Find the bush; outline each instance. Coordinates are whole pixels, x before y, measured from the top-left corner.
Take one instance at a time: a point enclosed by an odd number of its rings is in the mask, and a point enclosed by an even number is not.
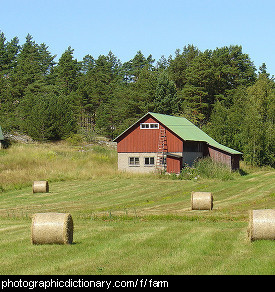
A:
[[[237,172],[232,172],[230,168],[227,166],[221,163],[214,162],[211,158],[207,157],[207,158],[200,159],[194,163],[195,164],[191,167],[187,165],[183,168],[179,176],[179,179],[187,179],[191,180],[194,179],[196,180],[200,178],[214,178],[224,180],[230,180],[235,178],[239,173]]]
[[[76,146],[82,143],[83,143],[84,137],[83,139],[83,135],[79,134],[72,134],[71,136],[66,139],[66,140],[68,143],[69,144],[73,146]]]
[[[195,179],[195,180],[199,178],[200,177],[199,170],[195,167],[191,167],[188,165],[186,163],[180,174],[179,178],[182,179],[186,179],[190,180]]]
[[[231,170],[229,167],[224,164],[216,162],[215,162],[210,158],[209,157],[202,159],[198,160],[195,164],[195,166],[198,170],[201,176],[207,178],[215,178],[223,180],[227,180],[234,179],[237,173],[237,175],[240,173]]]

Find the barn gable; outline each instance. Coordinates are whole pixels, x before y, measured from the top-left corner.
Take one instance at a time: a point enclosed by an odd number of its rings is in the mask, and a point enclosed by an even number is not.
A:
[[[148,113],[120,135],[114,139],[114,142],[118,142],[117,147],[117,152],[126,152],[149,153],[158,152],[158,146],[160,131],[162,129],[166,129],[166,133],[169,152],[182,152],[182,139],[175,134],[162,123],[157,119],[149,113]]]

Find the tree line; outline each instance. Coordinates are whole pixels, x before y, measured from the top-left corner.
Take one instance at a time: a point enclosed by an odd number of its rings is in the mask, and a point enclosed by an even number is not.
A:
[[[110,51],[107,55],[101,55],[96,58],[88,54],[79,62],[73,55],[74,50],[70,47],[66,49],[57,62],[45,43],[37,44],[28,33],[24,44],[20,45],[17,37],[7,41],[3,32],[0,32],[0,124],[4,132],[16,131],[27,134],[37,140],[55,140],[64,139],[75,133],[96,133],[114,138],[148,111],[185,117],[191,121],[219,142],[242,152],[244,160],[254,165],[270,165],[274,167],[274,148],[275,134],[274,127],[275,105],[275,94],[274,77],[268,74],[265,63],[257,70],[247,54],[243,53],[241,45],[234,45],[202,51],[193,45],[186,45],[167,58],[163,55],[157,62],[151,54],[147,57],[139,50],[132,59],[123,63]]]

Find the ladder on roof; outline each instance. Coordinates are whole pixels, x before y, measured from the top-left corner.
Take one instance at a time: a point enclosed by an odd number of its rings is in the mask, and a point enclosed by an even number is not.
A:
[[[164,128],[160,128],[159,134],[158,147],[157,158],[156,169],[159,171],[164,171],[164,173],[167,169],[167,165],[166,160],[168,148],[167,149],[167,144],[166,129]]]

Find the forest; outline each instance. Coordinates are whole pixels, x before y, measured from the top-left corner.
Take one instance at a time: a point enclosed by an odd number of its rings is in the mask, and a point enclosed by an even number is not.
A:
[[[96,58],[89,54],[80,61],[74,58],[74,48],[68,47],[57,61],[45,43],[37,44],[31,35],[27,35],[24,43],[20,46],[18,36],[7,41],[4,32],[0,32],[0,124],[4,133],[14,132],[27,134],[35,140],[42,141],[60,140],[77,135],[82,135],[87,141],[96,135],[103,135],[112,139],[149,111],[187,118],[217,141],[227,146],[242,152],[244,161],[250,164],[260,166],[267,165],[275,167],[275,129],[274,125],[275,109],[275,91],[274,76],[270,76],[265,62],[260,68],[256,68],[249,55],[243,52],[241,45],[234,45],[203,51],[191,44],[175,50],[174,54],[167,57],[163,56],[156,61],[151,54],[147,57],[139,50],[130,61],[122,62],[111,51],[106,55],[100,55]]]

